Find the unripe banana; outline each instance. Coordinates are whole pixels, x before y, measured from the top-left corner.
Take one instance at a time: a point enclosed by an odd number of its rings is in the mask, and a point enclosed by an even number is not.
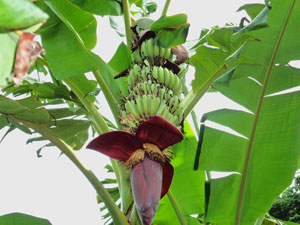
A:
[[[166,48],[165,50],[165,54],[164,58],[171,60],[172,58],[171,49],[170,48]]]
[[[142,63],[143,62],[139,52],[138,50],[135,50],[132,55],[133,57],[133,61],[135,61],[137,63]]]
[[[137,96],[135,100],[136,100],[136,107],[140,117],[143,117],[144,113],[143,104],[142,98],[141,96]]]
[[[158,71],[158,67],[156,66],[154,66],[152,70],[152,74],[153,78],[158,79],[159,75]]]
[[[150,111],[150,106],[148,110],[148,97],[145,95],[143,95],[142,100],[143,107],[144,111],[144,115],[147,116],[149,115]]]
[[[173,112],[174,117],[175,116],[180,116],[181,117],[183,113],[183,107],[180,106],[180,108],[179,106],[175,112]]]
[[[166,101],[164,100],[160,100],[160,103],[158,109],[156,113],[156,115],[162,115],[162,113],[167,106],[166,105]]]
[[[158,57],[160,52],[160,47],[158,45],[154,45],[154,53],[155,57]]]
[[[153,41],[153,40],[154,39],[150,39],[146,41],[147,56],[152,58],[153,57],[154,57]]]
[[[157,97],[153,97],[155,98],[151,98],[151,109],[150,111],[151,115],[155,115],[157,112],[159,107],[160,101],[161,100]]]
[[[182,86],[181,81],[177,76],[173,77],[175,78],[175,81],[172,89],[173,89],[175,94],[179,94],[181,92]]]
[[[163,67],[159,67],[158,70],[158,76],[159,74],[158,81],[163,84],[164,84],[164,71]]]
[[[177,111],[177,109],[179,105],[179,100],[178,96],[175,95],[175,97],[174,95],[172,99],[174,99],[173,102],[173,104],[169,106],[172,107],[171,112],[172,114],[176,109]]]
[[[146,83],[144,82],[142,83],[141,84],[141,89],[143,90],[144,94],[148,94],[148,89],[147,91]]]
[[[144,41],[141,46],[141,54],[144,59],[147,55],[146,44],[146,42]]]
[[[188,71],[189,68],[187,68],[189,67],[184,64],[180,64],[182,65],[179,65],[180,69],[181,69],[179,73],[177,75],[179,79],[183,78]]]
[[[135,105],[134,107],[134,102],[132,99],[131,101],[127,101],[125,104],[125,108],[127,112],[131,113],[135,118],[138,118],[139,117],[139,113],[137,111]]]
[[[134,74],[137,76],[140,72],[141,68],[138,64],[134,64],[133,69]]]
[[[169,87],[169,83],[170,83],[172,77],[171,76],[170,71],[166,68],[164,68],[164,85],[168,87]]]
[[[171,118],[168,118],[169,111],[167,106],[166,106],[163,111],[161,115],[162,116],[168,120],[169,119]]]
[[[161,47],[159,49],[159,56],[160,58],[164,58],[165,54],[165,48]]]
[[[132,69],[129,74],[127,81],[129,86],[134,86],[135,85],[136,77],[135,73],[134,73],[133,69]]]
[[[164,87],[159,89],[160,95],[159,94],[160,97],[161,102],[163,99],[167,99],[165,97],[166,93],[166,89]]]
[[[142,80],[147,81],[147,76],[145,70],[142,70],[141,73],[141,79],[144,79]]]

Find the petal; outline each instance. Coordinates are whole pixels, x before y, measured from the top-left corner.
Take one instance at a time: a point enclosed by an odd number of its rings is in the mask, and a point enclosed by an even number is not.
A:
[[[132,134],[128,132],[122,131],[112,131],[103,134],[92,140],[87,146],[87,148],[95,150],[104,154],[114,159],[119,160],[125,161],[128,160],[132,153],[137,149],[142,148],[142,143]]]
[[[183,137],[180,131],[171,123],[162,117],[156,115],[149,120],[140,124],[137,130],[136,135],[143,143],[151,143],[156,145],[162,150],[179,142],[183,139]]]
[[[141,220],[144,225],[151,225],[157,209],[159,202],[161,194],[162,186],[162,181],[163,171],[162,166],[160,163],[150,159],[146,155],[145,160],[132,167],[131,173],[131,177],[130,177],[133,196],[139,216]]]
[[[167,193],[171,185],[172,180],[174,172],[174,170],[173,166],[169,163],[166,163],[162,165],[163,167],[163,175],[161,195],[161,198]]]

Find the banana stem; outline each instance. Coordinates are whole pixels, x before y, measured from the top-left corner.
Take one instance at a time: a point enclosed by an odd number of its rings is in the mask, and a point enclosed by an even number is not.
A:
[[[70,78],[67,78],[63,80],[71,89],[79,99],[84,106],[91,115],[93,119],[97,125],[96,128],[97,132],[100,132],[100,134],[106,132],[107,132],[110,130],[105,121],[103,117],[97,110],[94,105],[89,102],[85,97],[81,90],[74,84]]]
[[[163,10],[161,16],[166,16],[168,10],[171,0],[166,0]]]
[[[128,0],[122,0],[122,3],[124,15],[125,28],[127,44],[128,48],[131,48],[132,46],[132,34],[130,26],[131,27],[130,15],[129,4]]]
[[[113,200],[110,195],[92,171],[85,168],[72,151],[72,149],[62,140],[53,134],[48,128],[32,122],[20,120],[10,115],[10,118],[25,125],[30,128],[41,134],[44,138],[48,139],[51,143],[58,147],[73,163],[83,174],[88,180],[92,185],[98,194],[105,204],[111,215],[113,219],[116,224],[125,225],[129,225],[125,216],[118,207]]]
[[[167,193],[167,195],[173,208],[174,209],[177,216],[179,220],[181,225],[187,225],[187,223],[181,210],[179,206],[170,189],[169,190]]]
[[[79,99],[84,106],[90,114],[90,116],[93,120],[93,126],[99,135],[106,132],[110,131],[110,130],[105,121],[103,117],[98,111],[95,107],[95,106],[85,99],[84,95],[80,89],[74,84],[70,78],[65,78],[64,81],[71,89]],[[112,163],[113,170],[115,173],[117,181],[120,190],[121,179],[120,178],[120,172],[119,170],[123,168],[117,164],[116,160],[110,159],[111,165]]]
[[[96,71],[93,71],[94,76],[99,84],[102,90],[112,112],[118,127],[121,127],[120,121],[119,117],[120,113],[118,106],[119,105],[118,101],[115,97],[107,83],[104,79],[100,71],[98,70],[94,70]]]

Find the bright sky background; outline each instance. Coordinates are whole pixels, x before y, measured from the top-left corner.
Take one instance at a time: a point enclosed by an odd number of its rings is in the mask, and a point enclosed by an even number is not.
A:
[[[59,157],[59,151],[53,148],[47,148],[42,151],[43,158],[36,158],[36,150],[42,145],[38,144],[32,144],[26,145],[26,140],[30,137],[19,131],[14,131],[8,135],[0,145],[0,215],[15,212],[27,213],[32,215],[49,219],[53,225],[95,225],[104,224],[100,220],[99,206],[96,202],[96,195],[94,190],[85,178],[73,164],[64,156]],[[189,15],[189,21],[191,25],[188,39],[194,39],[198,37],[202,28],[209,28],[215,25],[223,26],[228,22],[238,23],[245,13],[236,13],[236,11],[242,4],[253,2],[264,2],[261,0],[254,1],[230,0],[209,0],[205,1],[197,0],[173,0],[169,9],[168,14],[185,13]],[[94,51],[107,61],[110,59],[120,42],[120,38],[109,28],[108,19],[98,17],[98,43]],[[221,108],[239,108],[239,106],[219,94],[209,93],[204,96],[195,109],[200,120],[202,113]],[[92,169],[101,181],[107,176],[103,168],[109,160],[106,157],[96,152],[83,149],[76,154],[86,167]],[[110,118],[108,108],[104,103],[100,110],[104,115]],[[153,19],[157,19],[162,9],[160,8]],[[188,80],[191,81],[193,77],[192,70],[189,74]],[[3,129],[0,133],[0,138],[5,133],[6,129]],[[160,7],[164,1],[158,1]]]

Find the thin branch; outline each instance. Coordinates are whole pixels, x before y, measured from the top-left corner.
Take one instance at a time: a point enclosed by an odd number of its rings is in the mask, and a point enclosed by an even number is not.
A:
[[[187,223],[181,210],[179,206],[170,189],[169,190],[167,194],[168,197],[173,208],[174,209],[177,216],[179,220],[181,225],[187,225]]]
[[[84,106],[91,115],[97,126],[94,128],[98,131],[97,132],[101,134],[102,133],[108,132],[110,130],[103,117],[98,111],[93,104],[90,103],[85,97],[81,90],[74,84],[70,78],[65,78],[64,81],[71,89],[79,99]]]
[[[161,16],[166,16],[168,10],[171,0],[166,0],[163,10]]]
[[[129,4],[128,0],[122,0],[123,11],[124,15],[125,28],[127,44],[128,48],[131,48],[132,46],[132,32],[130,27],[131,27],[130,15]]]

